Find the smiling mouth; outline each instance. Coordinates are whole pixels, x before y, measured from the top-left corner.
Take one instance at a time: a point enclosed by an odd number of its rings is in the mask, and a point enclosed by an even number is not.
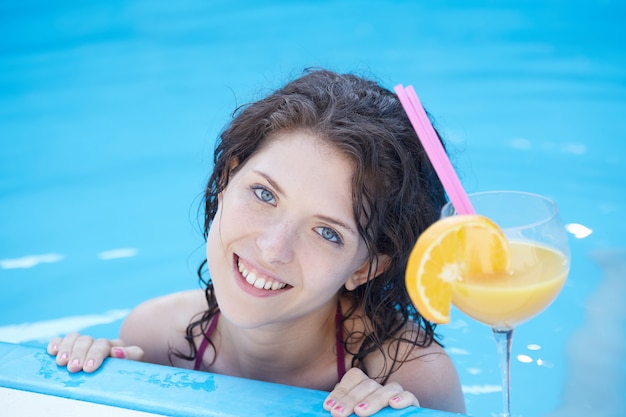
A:
[[[238,269],[245,280],[249,284],[253,286],[258,289],[262,289],[274,291],[280,290],[289,286],[286,283],[274,280],[266,276],[262,276],[258,273],[248,270],[243,264],[239,258],[237,262]]]

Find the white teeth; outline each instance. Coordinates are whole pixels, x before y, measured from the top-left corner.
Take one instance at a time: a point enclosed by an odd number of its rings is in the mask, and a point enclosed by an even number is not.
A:
[[[278,290],[284,288],[287,284],[260,277],[257,277],[255,273],[249,271],[245,268],[241,262],[238,262],[238,268],[242,275],[248,283],[259,289],[274,290]]]
[[[247,273],[247,275],[245,275],[246,280],[249,284],[254,285],[254,284],[256,280],[256,275],[253,273]]]

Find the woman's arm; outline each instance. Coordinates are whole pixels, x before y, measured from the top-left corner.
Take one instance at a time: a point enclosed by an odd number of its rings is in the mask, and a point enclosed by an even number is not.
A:
[[[136,360],[169,365],[169,348],[182,349],[188,348],[184,336],[186,327],[191,317],[204,308],[204,298],[201,289],[173,294],[146,301],[132,310],[121,325],[120,339],[111,340],[105,339],[95,339],[90,336],[71,333],[63,337],[55,337],[48,343],[47,350],[50,355],[56,356],[56,363],[61,366],[67,366],[68,372],[93,372],[99,368],[107,357]]]

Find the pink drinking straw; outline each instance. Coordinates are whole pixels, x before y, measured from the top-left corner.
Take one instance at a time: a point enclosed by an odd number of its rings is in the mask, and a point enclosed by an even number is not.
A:
[[[400,84],[394,88],[402,105],[410,120],[451,202],[458,214],[473,214],[475,212],[459,179],[425,111],[412,86],[405,88]]]

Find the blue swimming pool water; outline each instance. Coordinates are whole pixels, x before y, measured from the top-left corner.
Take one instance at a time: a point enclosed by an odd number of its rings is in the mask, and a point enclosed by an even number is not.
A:
[[[626,31],[622,25],[626,4],[615,1],[353,1],[210,1],[123,1],[49,2],[0,2],[0,341],[40,345],[52,335],[78,329],[105,338],[115,336],[124,313],[141,301],[160,294],[198,286],[194,271],[204,252],[196,218],[199,195],[210,168],[214,139],[235,105],[257,98],[311,65],[372,75],[386,85],[412,84],[438,122],[467,191],[512,188],[547,194],[559,203],[564,223],[584,226],[572,229],[572,273],[561,296],[544,314],[516,330],[513,348],[512,383],[513,410],[525,416],[618,416],[626,410],[626,309],[622,300],[626,290],[626,173]],[[491,331],[455,311],[451,325],[441,327],[445,343],[459,369],[470,414],[483,417],[500,408],[499,377]]]

